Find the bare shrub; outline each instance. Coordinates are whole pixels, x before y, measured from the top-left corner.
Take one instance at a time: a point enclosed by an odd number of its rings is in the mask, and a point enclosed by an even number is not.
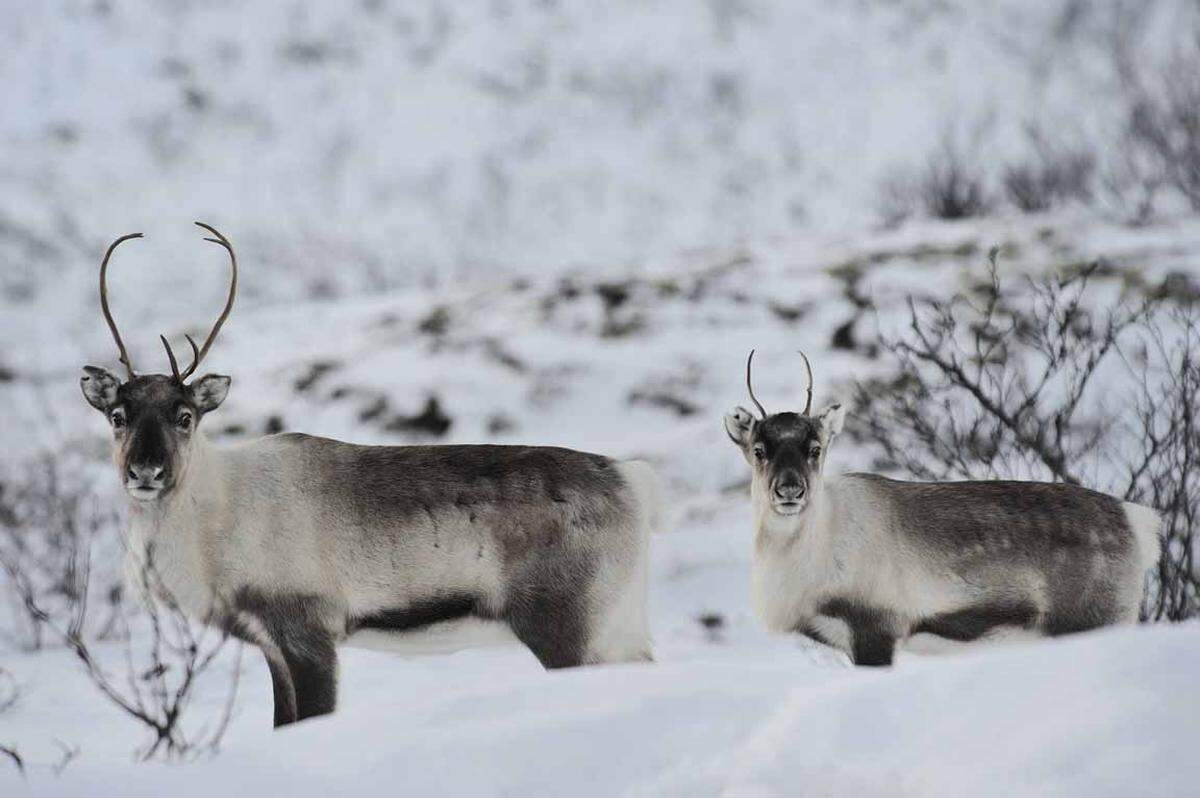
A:
[[[16,704],[19,694],[16,681],[8,671],[0,666],[0,716]],[[13,743],[0,743],[0,756],[9,760],[20,772],[24,773],[24,760]]]
[[[1163,550],[1143,614],[1150,619],[1182,620],[1200,613],[1200,570],[1195,559],[1200,531],[1200,347],[1200,313],[1195,305],[1174,305],[1163,317],[1149,321],[1131,357],[1130,379],[1142,389],[1136,407],[1138,421],[1136,428],[1143,442],[1139,457],[1127,463],[1129,477],[1124,494],[1127,498],[1154,506],[1163,514]]]
[[[1096,160],[1091,152],[1080,146],[1072,147],[1051,143],[1045,135],[1036,130],[1029,133],[1033,151],[1025,161],[1008,165],[1004,171],[1002,179],[1006,196],[1016,207],[1025,212],[1042,212],[1074,200],[1085,203],[1091,200]]]
[[[933,218],[955,220],[980,216],[986,213],[990,207],[984,172],[972,158],[968,157],[966,149],[947,134],[943,138],[941,144],[928,157],[925,166],[919,170],[898,170],[887,176],[881,185],[878,209],[886,224],[895,224],[917,213]]]
[[[16,704],[19,696],[19,691],[15,680],[11,673],[2,667],[0,667],[0,714],[4,713]]]
[[[984,214],[988,209],[983,172],[974,163],[968,160],[959,147],[947,140],[939,152],[930,158],[919,186],[921,200],[927,214],[935,218],[951,220],[974,217]]]
[[[1102,170],[1102,199],[1110,210],[1136,224],[1152,220],[1164,198],[1180,200],[1194,211],[1200,211],[1200,28],[1193,13],[1192,32],[1163,59],[1148,59],[1143,12],[1149,4],[1118,4],[1113,10],[1111,58],[1122,87],[1121,125]],[[1153,44],[1156,53],[1162,46]]]
[[[0,744],[0,755],[7,759],[16,767],[19,772],[23,775],[25,771],[25,764],[24,759],[15,746],[11,745],[6,745]]]
[[[1200,576],[1192,563],[1200,506],[1200,477],[1195,466],[1200,453],[1200,431],[1195,398],[1200,387],[1200,313],[1162,298],[1125,298],[1113,303],[1094,297],[1095,265],[1044,279],[1027,279],[1014,286],[1001,282],[993,251],[986,278],[969,295],[911,301],[907,333],[880,337],[881,351],[891,356],[895,371],[890,377],[858,383],[855,389],[856,414],[850,432],[879,451],[876,467],[930,480],[1007,478],[1040,479],[1083,485],[1154,506],[1164,517],[1165,546],[1144,609],[1145,618],[1180,620],[1200,611]]]
[[[0,484],[0,549],[9,562],[18,563],[39,605],[47,608],[50,615],[68,611],[71,605],[85,599],[77,593],[82,586],[77,569],[79,553],[86,543],[104,535],[114,536],[118,520],[115,511],[103,509],[89,492],[81,469],[67,465],[68,458],[46,456],[27,465],[20,477]],[[14,643],[28,650],[42,648],[45,630],[40,619],[25,612],[19,601],[12,614],[13,627],[9,631]],[[111,629],[123,599],[124,592],[119,573],[111,569],[99,581],[93,576],[86,586],[104,595],[93,598],[109,605],[107,629]]]
[[[1100,173],[1099,183],[1102,189],[1098,197],[1106,211],[1134,225],[1144,225],[1153,219],[1161,194],[1169,187],[1156,158],[1149,154],[1133,134],[1126,130],[1118,138],[1107,158],[1104,169]]]
[[[182,760],[216,749],[230,719],[240,671],[240,646],[225,705],[218,718],[195,729],[183,720],[201,678],[212,671],[229,637],[224,631],[191,621],[163,582],[153,562],[152,549],[129,552],[140,565],[131,574],[140,602],[122,603],[112,587],[93,585],[91,548],[112,527],[113,515],[87,498],[85,486],[68,486],[56,461],[47,460],[28,484],[9,489],[3,515],[6,535],[0,541],[0,572],[17,607],[13,614],[27,635],[26,644],[40,648],[52,642],[66,647],[80,662],[100,695],[151,732],[150,741],[139,751],[143,760],[159,756]],[[101,625],[89,610],[96,596],[108,603],[107,620]],[[122,643],[101,646],[94,643],[102,635],[118,637]]]
[[[1193,211],[1200,211],[1200,32],[1198,30],[1189,47],[1177,51],[1164,66],[1151,72],[1149,76],[1131,81],[1127,123],[1128,135],[1156,164],[1164,182],[1185,198]]]

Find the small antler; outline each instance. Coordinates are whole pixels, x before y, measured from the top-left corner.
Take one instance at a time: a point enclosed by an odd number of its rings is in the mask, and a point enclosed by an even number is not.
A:
[[[753,390],[751,376],[752,366],[752,362],[755,352],[753,348],[749,354],[746,367],[746,382],[748,391],[751,399],[764,419],[767,417],[767,413],[762,405],[757,399]]]
[[[164,346],[170,363],[174,380],[182,385],[184,378],[178,370],[177,362],[172,350],[165,336],[160,335],[160,339]],[[191,347],[193,355],[193,360],[197,362],[199,353],[195,342],[190,335],[184,335]]]
[[[808,380],[806,405],[802,415],[808,416],[811,410],[813,394],[813,376],[810,363],[807,357],[803,351],[799,350],[798,351],[804,361],[807,373]]]
[[[221,233],[211,226],[202,222],[196,221],[196,225],[211,233],[213,237],[206,237],[205,240],[218,244],[226,250],[230,258],[231,268],[231,281],[227,301],[221,314],[215,323],[202,346],[198,350],[194,341],[188,336],[188,341],[193,351],[193,363],[181,374],[176,374],[176,378],[182,382],[193,374],[208,351],[232,309],[236,293],[238,274],[236,255],[231,244]],[[174,365],[174,359],[168,344],[167,349]]]
[[[160,335],[160,339],[166,351],[170,364],[173,377],[176,382],[182,383],[182,379],[179,372],[177,361],[169,344],[165,336]]]
[[[105,319],[117,346],[119,351],[119,360],[125,367],[131,380],[135,375],[134,369],[111,313],[108,302],[106,278],[108,264],[111,256],[116,248],[127,240],[144,237],[140,232],[121,236],[110,244],[102,260],[99,282],[101,307]]]

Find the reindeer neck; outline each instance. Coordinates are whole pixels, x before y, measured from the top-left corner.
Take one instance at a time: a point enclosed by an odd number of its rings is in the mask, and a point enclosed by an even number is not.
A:
[[[810,495],[809,504],[803,512],[795,516],[780,516],[771,509],[765,497],[755,496],[753,501],[755,518],[756,546],[760,551],[800,545],[814,551],[822,549],[827,545],[831,536],[830,530],[832,521],[829,497],[823,485]]]

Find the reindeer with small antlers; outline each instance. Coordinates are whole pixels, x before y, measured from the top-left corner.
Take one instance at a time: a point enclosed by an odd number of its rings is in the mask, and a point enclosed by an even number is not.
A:
[[[225,448],[209,443],[199,425],[225,398],[232,380],[211,373],[189,383],[232,310],[237,284],[237,260],[231,243],[213,227],[197,222],[229,256],[232,277],[225,307],[201,347],[188,337],[193,362],[181,373],[169,343],[161,336],[172,374],[137,374],[109,309],[106,279],[109,260],[117,246],[141,234],[121,236],[106,250],[100,269],[100,305],[127,374],[125,381],[103,368],[85,366],[81,386],[87,401],[106,416],[112,428],[114,461],[130,499],[130,549],[150,558],[164,588],[189,614],[221,625],[263,649],[272,679],[276,726],[333,711],[336,698],[336,642],[360,628],[401,631],[467,615],[504,623],[546,668],[651,658],[645,606],[649,533],[661,515],[657,478],[646,464],[558,448],[517,446],[361,446],[300,434],[280,434]]]
[[[896,643],[920,632],[962,642],[994,636],[1015,628],[1042,635],[1057,635],[1137,620],[1145,575],[1159,556],[1159,518],[1153,510],[1073,485],[1015,481],[905,482],[870,474],[822,475],[828,449],[844,424],[845,408],[836,403],[811,416],[813,384],[811,365],[801,351],[808,377],[807,400],[803,412],[768,413],[754,395],[751,379],[753,349],[746,363],[746,385],[759,417],[739,406],[725,416],[725,430],[752,468],[751,492],[755,522],[752,591],[758,616],[771,631],[801,633],[843,650],[859,665],[891,665]]]

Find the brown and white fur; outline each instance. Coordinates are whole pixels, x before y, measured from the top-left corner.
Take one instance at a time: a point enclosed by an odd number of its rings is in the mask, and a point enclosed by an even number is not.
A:
[[[845,409],[836,403],[817,413],[763,413],[759,419],[740,406],[725,416],[725,429],[751,466],[755,540],[752,580],[754,603],[761,621],[773,632],[799,632],[846,651],[857,665],[890,665],[896,642],[921,632],[960,641],[973,640],[1015,627],[1040,635],[1057,635],[1137,620],[1146,572],[1159,557],[1159,518],[1153,510],[1073,485],[1001,481],[930,483],[905,482],[863,473],[825,479],[822,472],[829,445],[843,427]]]
[[[408,630],[468,615],[503,622],[547,668],[651,658],[646,609],[648,534],[659,518],[658,480],[647,465],[557,448],[513,446],[362,446],[289,432],[227,447],[208,442],[199,425],[223,402],[231,380],[211,373],[188,385],[172,359],[172,374],[135,375],[113,326],[129,376],[125,381],[103,368],[87,367],[81,385],[86,398],[112,425],[114,462],[129,496],[132,550],[149,557],[164,589],[191,615],[219,623],[263,649],[272,676],[276,726],[334,710],[336,698],[336,644],[356,629]]]

